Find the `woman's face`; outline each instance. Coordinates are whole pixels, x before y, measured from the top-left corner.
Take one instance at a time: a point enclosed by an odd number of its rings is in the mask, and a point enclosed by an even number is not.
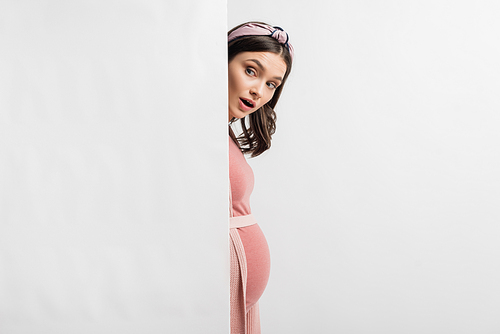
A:
[[[233,118],[242,118],[252,113],[271,100],[277,87],[281,84],[286,71],[286,64],[282,58],[277,54],[269,52],[243,52],[236,55],[231,61],[228,66],[228,93],[229,121]]]

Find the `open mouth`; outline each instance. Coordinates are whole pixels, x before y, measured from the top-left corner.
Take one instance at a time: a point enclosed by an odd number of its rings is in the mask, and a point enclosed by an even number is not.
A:
[[[253,103],[252,103],[249,101],[245,99],[241,98],[240,99],[244,105],[246,105],[248,107],[252,108],[254,107]]]

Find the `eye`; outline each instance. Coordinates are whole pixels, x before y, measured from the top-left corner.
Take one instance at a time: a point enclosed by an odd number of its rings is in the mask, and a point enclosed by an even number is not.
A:
[[[277,87],[277,86],[274,82],[271,82],[267,83],[267,86],[272,89],[276,89]]]
[[[256,74],[253,68],[249,67],[248,68],[247,67],[245,71],[246,73],[247,74],[253,76]]]

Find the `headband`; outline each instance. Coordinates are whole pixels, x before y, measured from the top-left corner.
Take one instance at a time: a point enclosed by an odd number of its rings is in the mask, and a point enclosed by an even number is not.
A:
[[[273,27],[268,25],[256,23],[248,23],[236,29],[228,35],[228,42],[230,42],[241,37],[248,36],[270,36],[276,39],[280,43],[286,46],[290,54],[292,61],[293,61],[294,52],[292,45],[288,42],[289,38],[287,33],[283,29],[279,27]]]

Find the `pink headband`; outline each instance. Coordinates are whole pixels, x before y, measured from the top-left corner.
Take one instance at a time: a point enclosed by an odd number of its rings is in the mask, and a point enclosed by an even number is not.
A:
[[[250,23],[242,26],[238,28],[229,34],[228,38],[228,42],[244,36],[270,36],[276,39],[280,43],[286,46],[290,54],[292,61],[293,61],[294,52],[292,45],[288,41],[289,38],[287,33],[283,29],[279,27],[270,27],[272,26],[256,23]]]

